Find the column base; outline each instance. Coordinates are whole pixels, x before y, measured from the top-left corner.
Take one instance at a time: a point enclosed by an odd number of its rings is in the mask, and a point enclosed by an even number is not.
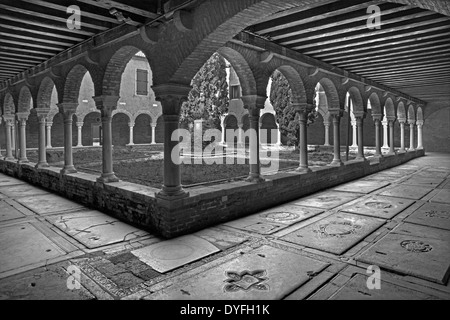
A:
[[[266,180],[264,179],[259,175],[261,174],[251,174],[244,180],[247,182],[254,183],[258,183],[263,182]]]
[[[296,169],[295,170],[296,172],[303,173],[308,173],[313,171],[308,167],[303,167],[301,166]]]
[[[107,174],[103,174],[99,177],[98,177],[96,181],[103,184],[108,183],[119,182],[120,180],[116,177],[114,173],[109,173]]]
[[[77,148],[81,148],[85,146],[82,145],[81,145],[74,146]]]
[[[357,156],[354,160],[354,161],[358,161],[363,162],[368,160],[364,157],[359,157]]]
[[[161,199],[168,200],[176,200],[185,198],[189,197],[189,192],[186,192],[181,186],[175,187],[171,187],[163,186],[162,190],[158,193],[157,192],[156,197]]]
[[[406,153],[406,151],[404,148],[403,150],[401,149],[397,151],[399,152],[397,153],[401,154]]]
[[[389,151],[387,154],[387,155],[392,156],[393,155],[397,155],[397,152],[395,151],[391,152],[393,151]]]
[[[20,159],[16,162],[19,164],[29,163],[28,162],[30,161],[26,158],[21,158],[23,159]]]
[[[344,166],[344,162],[343,164],[342,160],[334,160],[328,165],[331,166],[338,166],[336,167]]]
[[[49,164],[46,162],[41,162],[37,163],[35,167],[36,169],[45,168],[49,167]]]
[[[63,168],[63,169],[59,172],[63,175],[75,173],[77,173],[77,171],[73,165],[72,166],[68,166]]]
[[[372,157],[377,158],[383,158],[383,156],[380,152],[379,154],[374,154],[374,156]]]
[[[411,152],[413,152],[417,150],[413,148],[412,148],[411,148],[406,151]]]
[[[125,145],[128,147],[129,146],[134,146],[136,144],[132,143],[130,143]]]
[[[421,147],[417,147],[416,150],[423,150],[425,148]]]
[[[14,161],[17,160],[13,157],[5,157],[4,160],[7,161]]]

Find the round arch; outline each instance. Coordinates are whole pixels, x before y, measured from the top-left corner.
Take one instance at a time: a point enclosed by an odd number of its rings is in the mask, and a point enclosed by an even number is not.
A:
[[[89,72],[87,68],[81,64],[77,64],[70,70],[66,77],[66,80],[64,84],[63,98],[62,99],[63,103],[78,103],[80,92],[81,84],[86,73]],[[92,75],[90,73],[91,77],[92,79]]]
[[[261,130],[265,129],[266,131],[264,135],[262,131],[261,134],[260,140],[262,144],[275,144],[277,139],[277,133],[276,134],[272,134],[273,132],[277,132],[278,129],[275,116],[273,113],[265,113],[261,116],[260,120],[261,126]]]
[[[350,87],[347,91],[349,93],[350,97],[351,100],[352,98],[353,104],[353,112],[357,112],[366,111],[366,106],[363,99],[359,89],[358,88],[353,86],[354,87]]]
[[[18,104],[17,108],[18,112],[27,113],[31,112],[30,111],[33,107],[33,100],[32,95],[30,89],[26,86],[22,86],[19,92],[19,97]]]
[[[331,79],[325,77],[321,78],[318,82],[323,89],[324,90],[327,101],[328,110],[331,109],[342,109],[342,108],[339,102],[339,95],[335,85]]]
[[[397,111],[397,118],[400,120],[406,120],[407,118],[405,107],[404,103],[401,100],[398,104]]]
[[[14,115],[15,113],[15,106],[13,97],[11,93],[7,92],[4,97],[3,110],[4,115]]]
[[[409,105],[408,110],[408,121],[416,121],[416,117],[415,110],[413,106],[414,105]]]
[[[419,121],[424,121],[423,112],[422,108],[420,107],[418,107],[416,115],[416,119]]]
[[[272,70],[271,75],[276,71],[278,71],[285,77],[289,84],[292,94],[291,100],[294,103],[302,104],[307,102],[306,92],[304,82],[299,73],[296,69],[289,65],[282,65]]]
[[[393,101],[392,98],[388,97],[385,102],[384,109],[385,107],[385,117],[394,117],[394,119],[396,115],[395,110],[395,106]]]
[[[372,92],[374,93],[371,93],[368,99],[372,108],[372,115],[382,115],[384,110],[383,109],[381,106],[381,101],[377,93],[376,92]]]
[[[57,90],[54,81],[49,77],[45,77],[41,82],[41,83],[38,90],[36,105],[37,103],[37,108],[41,109],[50,108],[51,106],[51,102],[52,98],[53,90]]]

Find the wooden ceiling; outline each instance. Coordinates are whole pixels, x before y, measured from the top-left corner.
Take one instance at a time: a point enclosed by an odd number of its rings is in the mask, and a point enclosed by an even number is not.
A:
[[[344,0],[332,2],[322,6],[307,10],[296,10],[281,12],[249,28],[248,31],[263,37],[278,44],[388,86],[425,101],[440,99],[450,100],[450,17],[415,7],[381,1]],[[369,16],[367,9],[369,5],[377,5],[381,10],[381,29],[368,29],[367,24]]]
[[[298,8],[276,13],[258,24],[250,27],[247,31],[289,48],[370,79],[425,101],[438,98],[450,100],[450,17],[414,7],[380,1],[354,0],[331,0],[325,5],[306,10]],[[149,0],[143,1],[123,0],[0,0],[0,82],[41,63],[61,52],[78,44],[100,33],[126,23],[137,26],[163,17],[164,5],[168,0]],[[78,4],[82,13],[82,30],[69,30],[65,22],[70,15],[66,11],[68,6]],[[369,5],[377,5],[382,9],[381,29],[367,29],[367,9]],[[114,8],[122,13],[127,21],[122,21],[109,11]]]

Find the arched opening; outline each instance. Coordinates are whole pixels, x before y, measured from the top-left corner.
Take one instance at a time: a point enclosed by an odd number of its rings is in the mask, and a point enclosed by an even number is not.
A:
[[[112,136],[112,142],[113,146],[125,146],[129,143],[130,139],[130,134],[128,122],[129,124],[130,120],[129,116],[123,113],[118,112],[113,116],[112,121],[112,129],[113,127]]]
[[[135,123],[133,133],[134,135],[133,140],[135,144],[150,144],[152,141],[152,130],[151,125],[152,121],[151,117],[147,114],[141,114],[135,119]]]
[[[278,130],[278,129],[275,117],[272,113],[265,113],[261,118],[260,122],[261,124],[261,130],[265,130],[265,134],[261,133],[260,139],[260,143],[270,145],[275,144],[278,142],[276,140],[277,134],[272,134]]]
[[[164,124],[162,116],[159,116],[156,123],[155,134],[155,142],[159,144],[165,143],[164,142]]]
[[[51,129],[51,144],[53,148],[64,147],[64,119],[62,113],[57,113],[52,120],[53,123]],[[76,123],[77,121],[77,116],[73,114],[72,121],[72,146],[77,146],[78,135]]]
[[[82,131],[82,142],[83,146],[99,146],[101,139],[101,116],[100,112],[90,112],[84,117]]]
[[[224,121],[225,128],[225,132],[227,133],[229,129],[230,130],[236,131],[238,128],[238,123],[237,118],[233,115],[227,115]],[[228,144],[232,143],[235,149],[237,147],[238,143],[238,137],[235,137],[234,141],[228,141],[226,140],[229,147],[232,147]]]

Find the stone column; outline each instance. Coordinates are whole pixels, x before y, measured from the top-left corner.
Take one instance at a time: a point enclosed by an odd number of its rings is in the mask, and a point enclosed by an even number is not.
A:
[[[17,119],[19,123],[19,144],[20,152],[18,160],[18,163],[27,163],[28,161],[26,151],[26,122],[28,118],[29,114],[30,113],[17,113]]]
[[[82,142],[82,132],[83,122],[78,122],[76,123],[78,131],[77,137],[78,139],[77,143],[77,147],[83,147]]]
[[[365,116],[365,112],[361,111],[355,111],[354,114],[356,119],[357,129],[357,138],[358,142],[357,144],[358,148],[358,152],[356,158],[356,160],[360,160],[364,161],[366,160],[364,154],[364,136],[363,125]]]
[[[172,134],[179,129],[179,120],[182,103],[187,100],[191,87],[186,85],[172,84],[164,84],[153,87],[157,101],[160,101],[162,105],[164,126],[164,178],[162,190],[156,196],[161,199],[174,200],[188,197],[189,193],[182,188],[181,181],[181,173],[180,166],[181,162],[178,148],[179,140],[172,141]]]
[[[52,125],[53,123],[48,121],[46,124],[47,134],[46,136],[47,142],[46,148],[52,148],[51,141],[51,131]]]
[[[264,181],[260,173],[260,157],[259,153],[260,149],[260,136],[259,127],[260,113],[264,106],[267,97],[263,96],[251,95],[243,96],[242,99],[245,108],[248,109],[250,122],[250,147],[249,151],[250,171],[249,176],[245,181],[252,182],[260,182]]]
[[[404,119],[399,119],[400,127],[401,140],[400,138],[401,145],[400,150],[399,149],[398,153],[404,153],[406,152],[405,145],[405,124],[406,120]]]
[[[357,130],[358,125],[356,120],[352,121],[351,120],[352,130],[352,145],[349,147],[352,147],[357,148],[359,143],[358,139],[358,135]]]
[[[389,142],[390,148],[388,154],[389,155],[396,155],[396,153],[394,143],[394,129],[395,117],[389,117],[388,120],[389,130],[390,144]]]
[[[152,130],[152,140],[151,144],[154,144],[152,145],[156,144],[156,124],[152,124],[151,126]]]
[[[329,139],[329,135],[330,123],[324,123],[325,129],[325,141],[324,146],[330,146]]]
[[[277,141],[276,145],[279,146],[281,146],[281,133],[280,126],[281,125],[277,124]]]
[[[117,103],[119,99],[119,96],[95,96],[94,99],[97,109],[101,111],[102,131],[102,172],[101,177],[97,178],[97,182],[106,184],[107,183],[118,182],[119,180],[115,175],[113,171],[113,157],[112,134],[112,115],[113,111],[117,108]]]
[[[14,116],[12,115],[4,115],[3,118],[5,122],[5,129],[6,149],[6,155],[4,159],[4,160],[8,161],[12,161],[15,160],[13,156],[12,149],[12,128],[14,124]]]
[[[128,123],[129,129],[129,144],[127,145],[134,145],[134,125],[136,125],[132,122],[130,122]]]
[[[380,158],[384,157],[382,156],[381,147],[381,119],[382,115],[377,115],[373,114],[372,116],[374,121],[375,127],[375,153],[374,157]]]
[[[421,120],[418,120],[417,123],[417,129],[418,137],[417,135],[418,143],[417,148],[418,150],[422,150],[423,148],[423,123],[425,123]]]
[[[242,146],[240,145],[244,144],[243,139],[243,124],[241,123],[242,124],[238,124],[238,146]],[[233,143],[234,145],[234,140]]]
[[[222,134],[221,143],[222,145],[225,144],[225,137],[226,133],[224,121],[225,119],[225,117],[221,117],[221,122]]]
[[[383,121],[382,120],[383,130],[383,144],[382,148],[389,148],[388,141],[388,122],[385,115],[385,117]]]
[[[62,113],[64,121],[64,168],[60,171],[63,175],[77,172],[73,164],[72,136],[72,128],[73,116],[75,113],[79,103],[61,103],[57,105],[59,109],[60,113]]]
[[[414,131],[415,121],[413,120],[408,120],[408,122],[410,126],[410,147],[408,151],[415,151],[414,142]]]
[[[11,147],[15,155],[16,145],[16,123],[14,118],[11,126]]]
[[[307,116],[311,109],[312,109],[312,105],[295,105],[293,106],[299,115],[299,140],[300,162],[299,166],[295,171],[302,172],[310,172],[311,170],[308,166],[308,154],[307,131]]]
[[[329,165],[334,166],[342,166],[343,164],[340,153],[340,119],[342,116],[342,110],[330,110],[330,114],[332,118],[333,125],[333,129],[334,151],[334,157],[332,163]]]
[[[50,110],[49,108],[47,109],[37,109],[37,115],[39,122],[38,141],[39,139],[39,158],[38,162],[35,167],[38,168],[42,168],[47,167],[49,166],[46,159],[46,124],[47,116]]]

